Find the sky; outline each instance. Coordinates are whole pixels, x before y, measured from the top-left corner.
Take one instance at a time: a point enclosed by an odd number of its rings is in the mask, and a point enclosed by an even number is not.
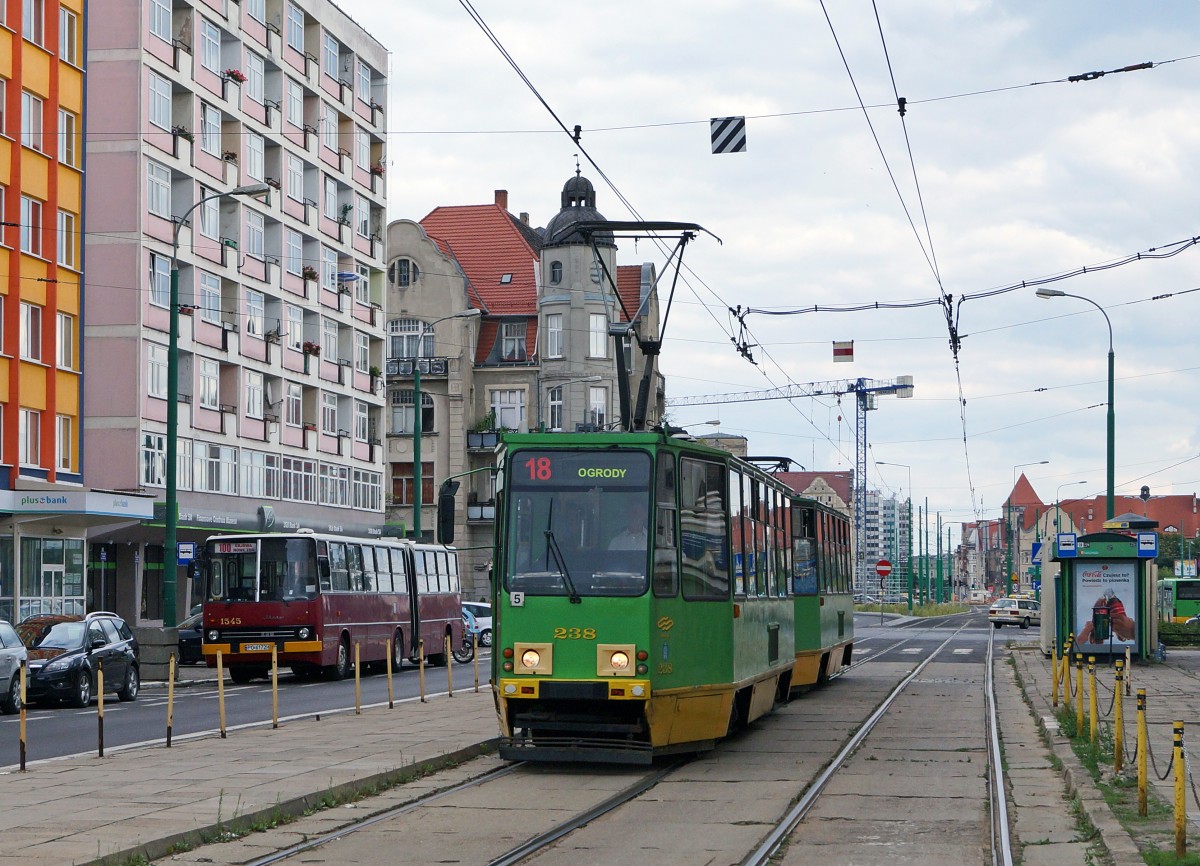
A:
[[[342,0],[339,5],[390,50],[387,174],[390,219],[420,219],[437,206],[491,203],[497,188],[509,191],[509,209],[541,227],[559,210],[562,185],[579,167],[597,189],[597,207],[606,218],[690,221],[708,230],[690,243],[665,332],[661,363],[669,399],[757,391],[795,384],[915,378],[913,399],[880,396],[867,417],[869,486],[923,503],[950,523],[995,516],[1022,471],[1044,501],[1105,494],[1108,327],[1098,305],[1110,318],[1115,362],[1115,493],[1192,494],[1200,490],[1193,332],[1200,300],[1200,227],[1195,208],[1200,149],[1200,4],[1193,2],[992,3],[967,0],[911,0],[903,3],[701,0],[592,4],[474,0],[473,7],[520,69],[517,73],[458,0]],[[809,470],[854,469],[855,396],[674,406],[669,417],[696,432],[746,435],[751,454],[787,455]],[[960,349],[952,354],[945,311],[940,305],[778,315],[729,311],[910,304],[950,296]],[[747,116],[747,152],[711,154],[710,118]],[[665,254],[646,242],[622,242],[617,262],[665,267]],[[1059,277],[1045,286],[1090,299],[1038,298],[1029,283]],[[854,362],[833,363],[834,341],[854,340]],[[1154,67],[1068,82],[1074,76],[1150,62]],[[559,124],[583,129],[578,146]],[[960,298],[1015,286],[991,297]]]

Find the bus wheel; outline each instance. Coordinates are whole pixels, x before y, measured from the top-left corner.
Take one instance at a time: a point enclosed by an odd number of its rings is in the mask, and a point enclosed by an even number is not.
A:
[[[392,667],[394,672],[399,672],[402,668],[406,657],[403,639],[403,634],[401,630],[397,629],[393,637],[392,652]]]
[[[350,655],[350,648],[347,640],[344,636],[338,643],[337,657],[335,664],[326,668],[329,679],[336,680],[342,680],[349,676],[351,670]]]
[[[256,675],[260,673],[256,668],[239,666],[229,668],[229,675],[232,681],[236,684],[245,684],[250,682]]]

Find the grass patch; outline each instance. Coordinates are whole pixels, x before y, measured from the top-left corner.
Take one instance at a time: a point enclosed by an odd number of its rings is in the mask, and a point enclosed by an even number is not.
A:
[[[881,609],[885,613],[908,615],[923,617],[942,616],[969,612],[969,605],[962,603],[935,603],[920,605],[914,605],[910,615],[907,603],[898,604],[884,604]],[[854,607],[856,612],[869,613],[880,613],[880,604],[856,604]]]

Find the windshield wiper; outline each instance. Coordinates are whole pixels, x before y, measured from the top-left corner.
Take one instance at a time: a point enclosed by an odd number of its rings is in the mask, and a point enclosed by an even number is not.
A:
[[[581,598],[574,585],[552,529],[548,527],[544,532],[547,543],[547,549],[553,555],[556,564],[560,571],[569,594],[570,602],[574,604],[581,604]]]

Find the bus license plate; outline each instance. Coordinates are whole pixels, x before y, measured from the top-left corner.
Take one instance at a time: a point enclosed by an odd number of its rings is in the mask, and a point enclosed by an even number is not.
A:
[[[242,652],[267,652],[271,650],[271,645],[266,643],[248,643],[242,645]]]

